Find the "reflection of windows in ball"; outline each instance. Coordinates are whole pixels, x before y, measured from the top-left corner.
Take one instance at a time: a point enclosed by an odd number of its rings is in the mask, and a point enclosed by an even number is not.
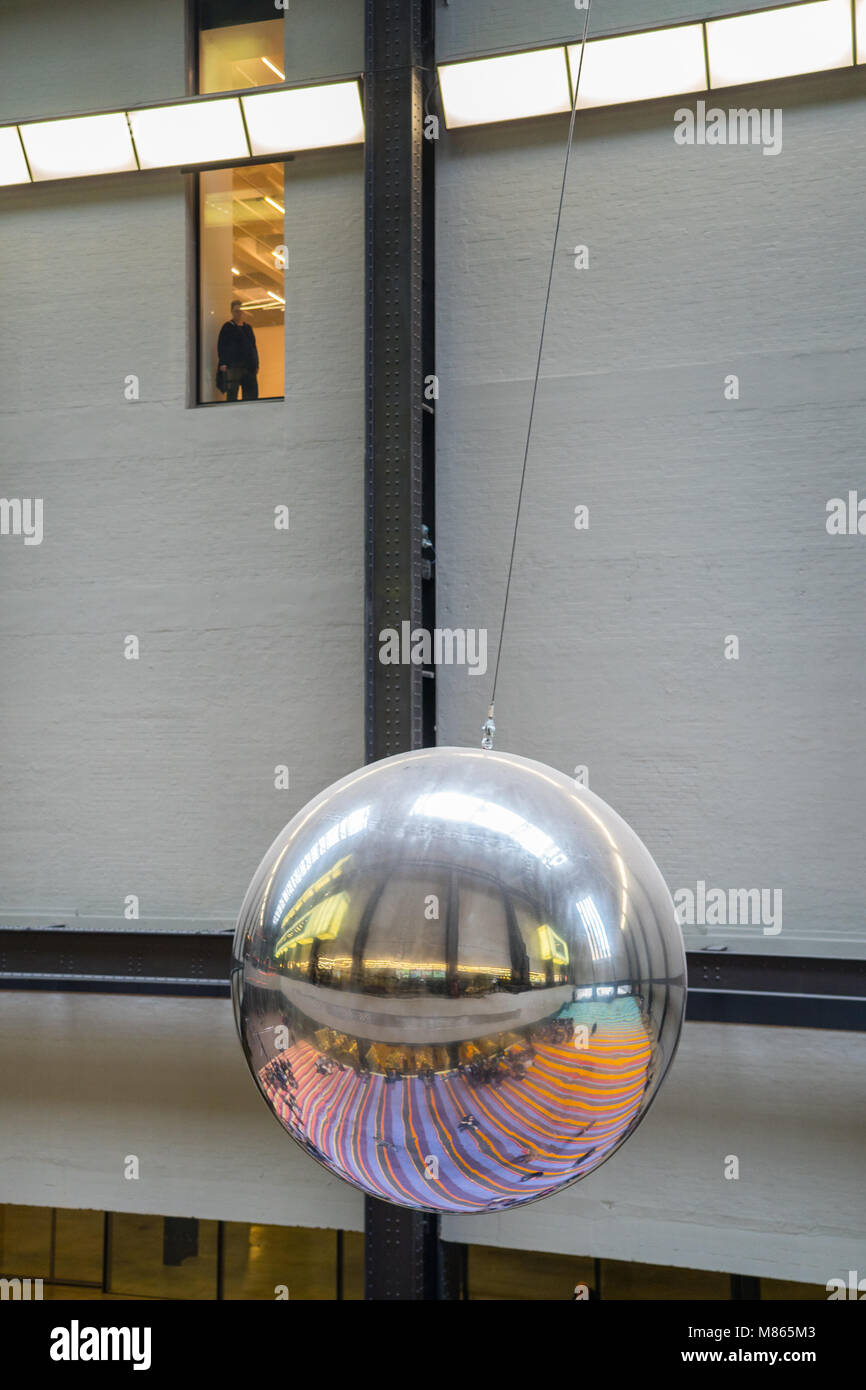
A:
[[[685,1007],[685,959],[670,893],[646,848],[620,817],[590,791],[545,765],[499,752],[444,748],[399,755],[358,771],[320,794],[284,829],[260,864],[242,907],[235,939],[232,980],[236,1019],[249,1066],[268,1104],[291,1135],[324,1167],[371,1195],[409,1207],[456,1212],[502,1210],[552,1194],[598,1167],[627,1138],[649,1107],[675,1051]]]

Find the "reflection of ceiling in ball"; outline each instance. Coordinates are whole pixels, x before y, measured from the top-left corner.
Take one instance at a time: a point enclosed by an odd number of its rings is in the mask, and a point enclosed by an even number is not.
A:
[[[233,989],[239,1028],[250,1066],[268,1103],[291,1134],[326,1167],[373,1195],[431,1210],[477,1211],[511,1206],[552,1192],[599,1166],[644,1114],[674,1052],[685,1004],[684,956],[670,895],[646,848],[606,804],[553,769],[505,754],[438,748],[405,755],[367,767],[322,793],[291,822],[262,861],[245,900],[236,933]]]

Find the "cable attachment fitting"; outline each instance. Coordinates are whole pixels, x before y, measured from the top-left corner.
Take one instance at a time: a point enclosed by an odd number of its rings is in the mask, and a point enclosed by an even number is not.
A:
[[[484,751],[492,751],[494,746],[494,739],[496,728],[494,720],[494,705],[491,703],[488,713],[488,717],[485,723],[482,727],[482,732],[483,736],[481,746]]]

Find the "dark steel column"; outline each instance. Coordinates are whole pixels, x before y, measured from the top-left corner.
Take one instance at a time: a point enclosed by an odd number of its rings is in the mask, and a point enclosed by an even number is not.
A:
[[[164,1217],[163,1222],[163,1264],[167,1266],[180,1266],[185,1259],[198,1255],[199,1222],[196,1218]]]
[[[761,1289],[761,1281],[759,1277],[738,1275],[730,1275],[731,1301],[761,1301],[762,1296]]]
[[[102,1293],[110,1293],[111,1289],[113,1266],[113,1214],[106,1211],[103,1215],[102,1279],[101,1289]]]
[[[424,137],[425,70],[433,74],[433,0],[366,0],[365,109],[366,126],[365,211],[366,279],[366,755],[369,762],[422,746],[435,735],[421,668],[412,664],[384,665],[379,661],[381,632],[431,625],[431,581],[422,587],[422,523],[433,528],[433,517],[423,515],[432,498],[432,421],[425,423],[424,379],[436,366],[424,362],[432,343],[432,151]],[[448,1296],[451,1286],[436,1217],[367,1198],[365,1208],[365,1298],[369,1300],[425,1300]]]
[[[421,553],[423,473],[423,132],[424,0],[366,0],[365,105],[366,133],[366,753],[368,762],[423,745],[421,667],[380,663],[380,632],[389,628],[400,634],[402,622],[420,628],[422,617]]]

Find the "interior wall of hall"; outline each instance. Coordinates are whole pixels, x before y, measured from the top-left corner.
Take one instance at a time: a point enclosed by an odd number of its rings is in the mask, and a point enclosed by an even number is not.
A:
[[[185,176],[174,170],[0,190],[0,256],[14,279],[16,332],[2,342],[0,496],[43,498],[45,535],[38,547],[9,536],[0,542],[0,610],[3,797],[11,812],[0,821],[0,916],[6,920],[96,918],[123,927],[126,895],[138,896],[141,926],[213,928],[232,925],[252,872],[278,831],[315,792],[363,762],[363,152],[354,148],[297,155],[286,167],[286,317],[285,400],[190,409],[192,274]],[[40,7],[0,0],[0,119],[184,96],[186,73],[183,0],[157,0],[147,11],[97,0],[59,7],[50,25]],[[312,6],[299,1],[285,23],[290,76],[323,76],[326,57],[338,74],[363,67],[362,31],[348,2],[333,10],[330,46]],[[275,507],[289,506],[289,532],[275,530]],[[139,638],[140,659],[123,658],[128,633]],[[129,375],[138,377],[140,400],[124,399]],[[275,787],[275,768],[288,767],[289,789]]]
[[[866,818],[866,783],[856,770],[866,704],[861,537],[828,535],[827,503],[862,486],[866,336],[862,311],[862,132],[866,109],[866,68],[729,93],[718,103],[782,109],[782,151],[766,158],[759,147],[675,145],[674,114],[684,99],[579,114],[565,198],[496,701],[497,744],[573,773],[585,766],[591,788],[617,808],[648,844],[672,888],[762,889],[781,897],[781,919],[728,929],[723,939],[787,954],[863,954],[860,828]],[[477,744],[490,697],[568,124],[557,117],[448,132],[439,144],[437,207],[437,622],[443,627],[487,629],[489,671],[444,665],[438,674],[440,744]],[[575,249],[588,247],[589,268],[575,269]],[[575,529],[577,507],[588,507],[589,529]],[[739,400],[725,398],[731,376],[739,378]],[[690,946],[707,945],[706,933],[686,932]],[[731,636],[739,641],[739,660],[724,656]]]
[[[34,547],[11,535],[0,540],[0,765],[0,919],[7,922],[98,920],[115,928],[210,929],[232,926],[251,875],[274,835],[315,792],[363,762],[363,542],[364,404],[363,151],[357,148],[300,155],[286,166],[287,318],[284,401],[190,409],[192,279],[186,181],[176,170],[0,190],[0,256],[14,287],[16,332],[0,342],[0,496],[44,499],[44,540]],[[268,1207],[251,1193],[250,1176],[265,1165],[289,1200],[272,1219],[351,1226],[361,1199],[323,1176],[270,1122],[240,1059],[230,1005],[15,993],[0,996],[0,1202],[198,1214],[215,1174],[221,1214]],[[147,10],[96,0],[45,10],[0,0],[0,120],[51,115],[185,96],[183,0],[154,0]],[[286,34],[288,76],[296,80],[362,69],[361,29],[353,5],[330,6],[328,43],[314,7],[297,0]],[[147,1156],[142,1184],[113,1185],[118,1144]],[[123,920],[126,895],[140,898],[140,920]],[[290,507],[290,532],[275,530],[274,508]],[[140,641],[140,660],[123,659],[127,634]],[[289,789],[275,789],[276,766],[289,767]],[[129,375],[138,377],[140,400],[124,398]],[[207,1132],[209,1156],[190,1153]]]
[[[0,831],[4,907],[110,914],[143,883],[142,918],[232,918],[253,866],[278,828],[312,792],[362,760],[361,618],[363,433],[362,164],[358,150],[299,158],[287,173],[292,279],[288,280],[287,400],[231,415],[185,409],[187,277],[183,180],[171,173],[0,193],[0,249],[16,270],[17,335],[4,362],[2,496],[44,496],[47,535],[41,547],[0,546],[4,804],[15,809]],[[676,1064],[647,1122],[611,1164],[559,1198],[515,1214],[444,1222],[449,1238],[823,1282],[853,1266],[862,1238],[853,1072],[863,1047],[853,1035],[687,1025]],[[361,1228],[362,1202],[287,1141],[245,1075],[227,1002],[20,993],[0,999],[0,1201]],[[439,620],[494,624],[508,518],[506,468],[514,481],[539,304],[537,289],[564,131],[559,122],[445,136],[439,150]],[[183,95],[183,9],[175,0],[155,0],[142,27],[139,11],[106,3],[59,7],[48,32],[37,6],[0,2],[2,120]],[[515,683],[533,619],[520,617],[503,683],[501,744],[564,766],[589,760],[592,785],[633,819],[670,877],[677,840],[650,800],[601,736],[589,672],[578,665],[580,704],[561,709],[555,693],[572,668],[556,664],[570,598],[587,603],[587,577],[563,592],[556,544],[533,558],[547,675],[531,689],[544,717],[533,724]],[[291,78],[358,69],[359,7],[346,3],[328,13],[328,33],[292,30]],[[840,392],[805,427],[839,465],[834,439],[855,414],[856,357],[838,353],[834,376],[815,353],[821,389]],[[440,741],[477,742],[479,681],[441,672]],[[804,276],[813,323],[829,303],[824,349],[861,342],[826,266],[812,262]],[[662,216],[666,194],[640,166],[642,112],[630,112],[616,138],[637,142],[632,162],[619,163],[631,203]],[[830,120],[814,108],[822,188],[845,151]],[[635,245],[607,134],[610,220],[622,244]],[[697,788],[700,767],[650,743],[650,768]],[[651,687],[619,650],[628,696],[639,713]],[[752,243],[737,233],[739,192],[715,233],[743,253]],[[636,442],[624,477],[645,496],[651,480]],[[270,529],[273,504],[293,507],[289,550]],[[649,225],[644,280],[668,265]],[[712,720],[697,749],[725,776]],[[662,551],[638,554],[641,584],[659,573]],[[786,310],[770,286],[759,300],[772,324]],[[141,662],[122,661],[125,633],[142,637]],[[143,382],[140,402],[123,400],[123,378],[132,371]],[[273,792],[274,763],[291,764],[291,790]],[[804,255],[787,226],[775,247],[790,259]],[[140,1182],[122,1180],[125,1154],[143,1157]],[[515,308],[501,374],[503,299]],[[742,1157],[740,1183],[721,1180],[728,1153]],[[703,472],[688,494],[697,508],[713,475]],[[661,300],[643,301],[644,343]],[[702,237],[715,276],[726,251]],[[299,0],[290,13],[313,25],[312,0]],[[778,188],[767,204],[780,223],[787,193]],[[491,29],[469,41],[492,50],[503,40]],[[654,605],[661,630],[669,594],[657,591]],[[655,365],[688,360],[688,342]],[[717,815],[733,836],[738,808]],[[569,517],[578,499],[560,477]],[[728,175],[735,191],[746,166],[737,162]],[[544,578],[554,580],[555,600],[541,597]],[[438,19],[477,15],[468,4]],[[470,533],[458,508],[477,509]],[[826,212],[841,235],[843,208]],[[666,437],[675,454],[681,422]],[[495,185],[511,169],[510,193]],[[91,20],[106,40],[93,46]]]
[[[862,485],[866,335],[862,311],[862,132],[866,108],[864,69],[715,94],[710,105],[783,108],[783,152],[770,158],[754,147],[678,147],[673,113],[695,97],[580,114],[566,193],[496,704],[497,745],[588,779],[643,837],[671,886],[778,889],[783,906],[781,934],[765,936],[761,926],[685,932],[691,949],[713,944],[768,953],[863,956],[860,830],[866,816],[866,785],[857,772],[866,701],[861,538],[828,536],[826,502]],[[858,1035],[691,1025],[652,1116],[611,1164],[554,1200],[492,1218],[447,1218],[444,1235],[507,1247],[573,1249],[660,1262],[820,1279],[864,1241],[864,1212],[849,1183],[863,1160],[863,1132],[850,1105],[864,1061]],[[567,116],[442,133],[437,149],[437,625],[488,630],[488,673],[443,666],[438,673],[438,742],[477,746],[490,695],[568,125]],[[561,6],[503,3],[440,12],[440,58],[531,43],[530,30],[561,38]],[[597,23],[695,18],[711,5],[594,4]],[[738,1182],[724,1179],[724,1157],[749,1151]],[[831,1097],[818,1134],[811,1105],[816,1094]],[[758,1105],[748,1095],[758,1078],[775,1079]],[[739,661],[723,659],[728,636],[740,638]],[[787,1091],[787,1067],[814,1087]],[[575,507],[589,507],[589,530],[575,530]],[[740,377],[740,400],[724,399],[729,375]],[[586,245],[590,268],[575,269],[575,248]]]

